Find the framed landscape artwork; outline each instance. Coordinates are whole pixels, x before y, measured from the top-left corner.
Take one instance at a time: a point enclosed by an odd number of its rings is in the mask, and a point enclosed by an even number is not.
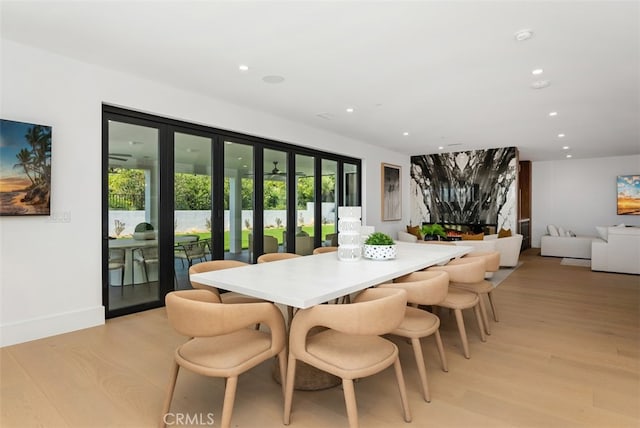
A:
[[[640,215],[640,174],[638,175],[623,175],[617,177],[617,215]]]
[[[382,221],[401,220],[401,169],[402,167],[383,163],[381,172],[382,180]]]
[[[0,215],[5,216],[38,215],[50,215],[51,180],[51,142],[52,128],[48,126],[0,119]]]

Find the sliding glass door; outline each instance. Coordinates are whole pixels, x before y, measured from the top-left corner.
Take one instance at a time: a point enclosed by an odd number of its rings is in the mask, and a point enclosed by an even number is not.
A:
[[[360,205],[360,161],[283,143],[103,105],[103,302],[108,318],[164,305],[164,296],[172,290],[191,288],[188,274],[189,266],[206,260],[231,259],[254,264],[259,255],[268,252],[288,252],[307,255],[320,245],[335,245],[337,205]]]
[[[213,210],[212,197],[212,185],[213,141],[211,137],[197,135],[187,132],[174,131],[174,166],[173,170],[174,216],[173,222],[174,240],[174,266],[176,289],[191,289],[188,276],[188,269],[192,264],[211,259],[212,251],[212,214]]]
[[[106,133],[107,149],[104,161],[107,198],[106,220],[107,228],[103,241],[103,251],[106,255],[107,268],[106,277],[103,281],[103,296],[109,311],[125,311],[130,307],[146,307],[160,304],[160,278],[159,235],[161,227],[159,219],[160,170],[159,165],[159,147],[161,128],[154,123],[142,121],[120,121],[115,118],[106,120],[104,129]]]

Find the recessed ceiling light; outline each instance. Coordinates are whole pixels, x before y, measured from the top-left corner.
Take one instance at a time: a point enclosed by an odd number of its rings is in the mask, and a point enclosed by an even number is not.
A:
[[[267,75],[269,76],[264,76],[262,79],[265,83],[276,84],[282,83],[285,80],[284,77],[276,75]]]
[[[550,117],[554,117],[558,115],[558,112],[554,111],[553,111],[548,114]]]
[[[403,136],[408,136],[409,134],[409,132],[405,132],[407,131],[403,132]]]
[[[249,69],[250,68],[246,65],[242,64],[238,66],[239,71],[244,72],[248,71]]]
[[[523,41],[528,39],[532,37],[533,35],[533,31],[529,29],[524,29],[517,31],[514,35],[516,41]]]
[[[572,155],[571,154],[567,154],[566,157],[567,158],[572,158]]]
[[[563,146],[562,149],[564,150],[568,150],[571,148],[568,146]]]
[[[439,146],[438,149],[438,150],[442,150],[445,148],[443,146]]]
[[[237,160],[242,160],[242,157],[238,157]]]
[[[558,138],[564,138],[565,136],[565,134],[564,133],[560,133],[556,136],[558,136]]]
[[[354,108],[350,107],[348,108],[346,108],[346,112],[351,113],[355,112],[354,111]]]
[[[534,89],[542,89],[547,87],[550,85],[550,81],[548,80],[538,80],[540,81],[535,81],[531,83],[531,87]]]
[[[539,68],[537,69],[532,70],[532,74],[535,75],[539,75],[543,73],[543,69]]]

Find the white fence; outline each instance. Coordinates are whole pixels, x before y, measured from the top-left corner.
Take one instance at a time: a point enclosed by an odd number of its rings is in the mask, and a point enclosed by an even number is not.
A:
[[[145,211],[109,210],[109,236],[125,236],[132,235],[137,224],[145,221]],[[208,226],[212,213],[206,209],[201,211],[175,211],[175,233],[186,233],[205,232],[209,230]],[[282,227],[286,227],[286,210],[270,210],[264,212],[264,228],[277,227],[279,218]],[[310,225],[314,223],[314,203],[309,203],[306,210],[298,210],[298,224]],[[322,203],[322,222],[334,223],[336,216],[334,203]],[[242,210],[242,229],[253,228],[253,210]],[[230,230],[230,211],[224,210],[224,230]],[[119,234],[116,234],[116,220],[124,227]]]

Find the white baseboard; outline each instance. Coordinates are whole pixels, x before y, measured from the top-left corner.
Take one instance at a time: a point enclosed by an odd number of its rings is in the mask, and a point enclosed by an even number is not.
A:
[[[0,347],[2,347],[34,340],[105,324],[105,313],[103,305],[76,311],[68,312],[6,324],[0,325]]]

